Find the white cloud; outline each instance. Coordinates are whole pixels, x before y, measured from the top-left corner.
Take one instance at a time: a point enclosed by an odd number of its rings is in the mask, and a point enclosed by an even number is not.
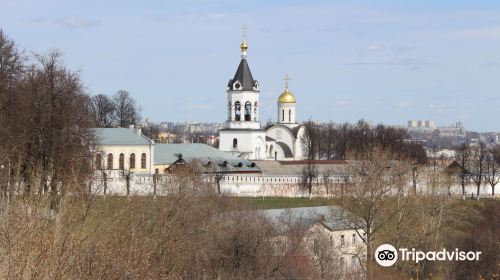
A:
[[[381,45],[370,45],[367,47],[367,51],[373,52],[377,52],[382,50],[385,48]]]
[[[349,103],[348,101],[344,100],[337,100],[335,104],[337,108],[338,107],[344,107],[348,105]]]
[[[386,55],[395,57],[406,54],[414,50],[416,46],[406,45],[388,45],[376,44],[372,44],[370,45],[369,45],[364,49],[359,52],[359,56],[373,55],[382,53]]]
[[[446,114],[450,112],[451,112],[452,109],[447,105],[442,105],[430,104],[429,107],[433,113],[438,114]]]
[[[418,32],[418,34],[424,36],[428,37],[429,36],[434,37],[454,39],[464,39],[468,40],[473,39],[486,39],[490,40],[495,39],[500,39],[500,26],[489,26],[491,27],[469,28],[460,29],[444,30],[430,31],[422,32]]]
[[[402,101],[396,104],[397,107],[405,108],[410,106],[411,104],[411,102],[406,101]]]
[[[207,110],[211,108],[208,104],[188,104],[186,107],[187,110]]]
[[[99,21],[86,20],[81,18],[75,17],[69,17],[57,20],[53,22],[64,27],[69,28],[87,28],[99,25]]]

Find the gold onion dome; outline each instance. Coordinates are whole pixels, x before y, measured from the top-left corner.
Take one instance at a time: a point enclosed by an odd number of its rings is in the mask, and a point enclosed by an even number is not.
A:
[[[283,93],[279,96],[278,102],[281,103],[296,103],[296,99],[294,95],[293,95],[291,91],[289,91],[288,86]]]
[[[243,41],[240,46],[242,51],[245,52],[247,51],[248,47],[247,43],[245,38],[244,37]]]

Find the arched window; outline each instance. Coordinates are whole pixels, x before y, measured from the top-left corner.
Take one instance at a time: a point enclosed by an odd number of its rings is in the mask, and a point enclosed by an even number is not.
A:
[[[282,120],[284,123],[284,118],[285,112],[284,114],[284,109],[282,109]]]
[[[238,142],[237,138],[234,138],[233,141],[233,148],[237,148],[238,144]]]
[[[125,169],[124,166],[124,154],[122,153],[120,153],[119,158],[119,168],[120,170],[124,170]]]
[[[236,101],[234,106],[235,108],[235,121],[240,121],[241,119],[241,105],[239,101]]]
[[[141,167],[142,169],[146,169],[146,154],[144,153],[142,153],[141,158]]]
[[[291,122],[291,109],[289,109],[289,122]]]
[[[109,170],[113,169],[113,156],[110,152],[107,157],[107,169]]]
[[[245,116],[245,121],[251,121],[251,106],[252,108],[251,102],[246,101],[248,102],[245,103],[245,112],[244,110]]]
[[[273,155],[273,145],[271,145],[269,149],[269,157],[272,157]]]
[[[132,153],[130,156],[129,161],[129,165],[130,169],[135,169],[135,165],[136,161],[135,157],[135,153]]]
[[[254,104],[254,121],[257,121],[257,107],[258,103],[256,101]]]
[[[95,159],[95,167],[98,171],[99,170],[102,168],[102,158],[101,154],[96,154]]]

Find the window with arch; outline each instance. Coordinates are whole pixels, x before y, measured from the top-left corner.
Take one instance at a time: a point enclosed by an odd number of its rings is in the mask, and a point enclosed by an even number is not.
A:
[[[107,157],[107,169],[109,170],[113,169],[113,154],[109,153]]]
[[[124,159],[125,161],[124,154],[122,153],[120,153],[119,158],[119,168],[120,170],[124,170],[125,169],[124,166]]]
[[[252,108],[251,102],[247,101],[245,104],[245,112],[244,110],[245,121],[251,121],[251,106]]]
[[[132,153],[130,156],[129,161],[129,165],[130,169],[135,169],[135,165],[136,161],[135,157],[135,153]]]
[[[234,138],[233,141],[233,148],[237,148],[238,144],[238,142],[237,138]]]
[[[272,157],[273,155],[273,145],[271,145],[269,149],[269,157]]]
[[[254,121],[257,121],[257,107],[258,103],[256,101],[254,104]]]
[[[241,103],[238,101],[236,101],[234,106],[235,110],[235,121],[240,121],[241,119]]]
[[[290,108],[288,114],[289,112],[289,122],[291,122],[291,110]]]
[[[286,121],[284,119],[285,113],[284,109],[282,109],[282,121]]]
[[[141,167],[142,169],[146,169],[146,153],[142,153],[141,158]]]
[[[96,154],[95,159],[95,167],[98,171],[99,170],[103,167],[101,166],[102,164],[102,158],[101,154]]]

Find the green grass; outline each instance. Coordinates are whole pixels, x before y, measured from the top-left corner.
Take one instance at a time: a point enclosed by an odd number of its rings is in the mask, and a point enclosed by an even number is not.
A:
[[[304,207],[325,206],[332,205],[336,204],[336,199],[318,198],[314,198],[310,199],[306,198],[297,198],[281,197],[247,198],[241,197],[239,198],[233,198],[237,201],[241,201],[243,203],[247,203],[259,209],[274,209],[285,208]]]

